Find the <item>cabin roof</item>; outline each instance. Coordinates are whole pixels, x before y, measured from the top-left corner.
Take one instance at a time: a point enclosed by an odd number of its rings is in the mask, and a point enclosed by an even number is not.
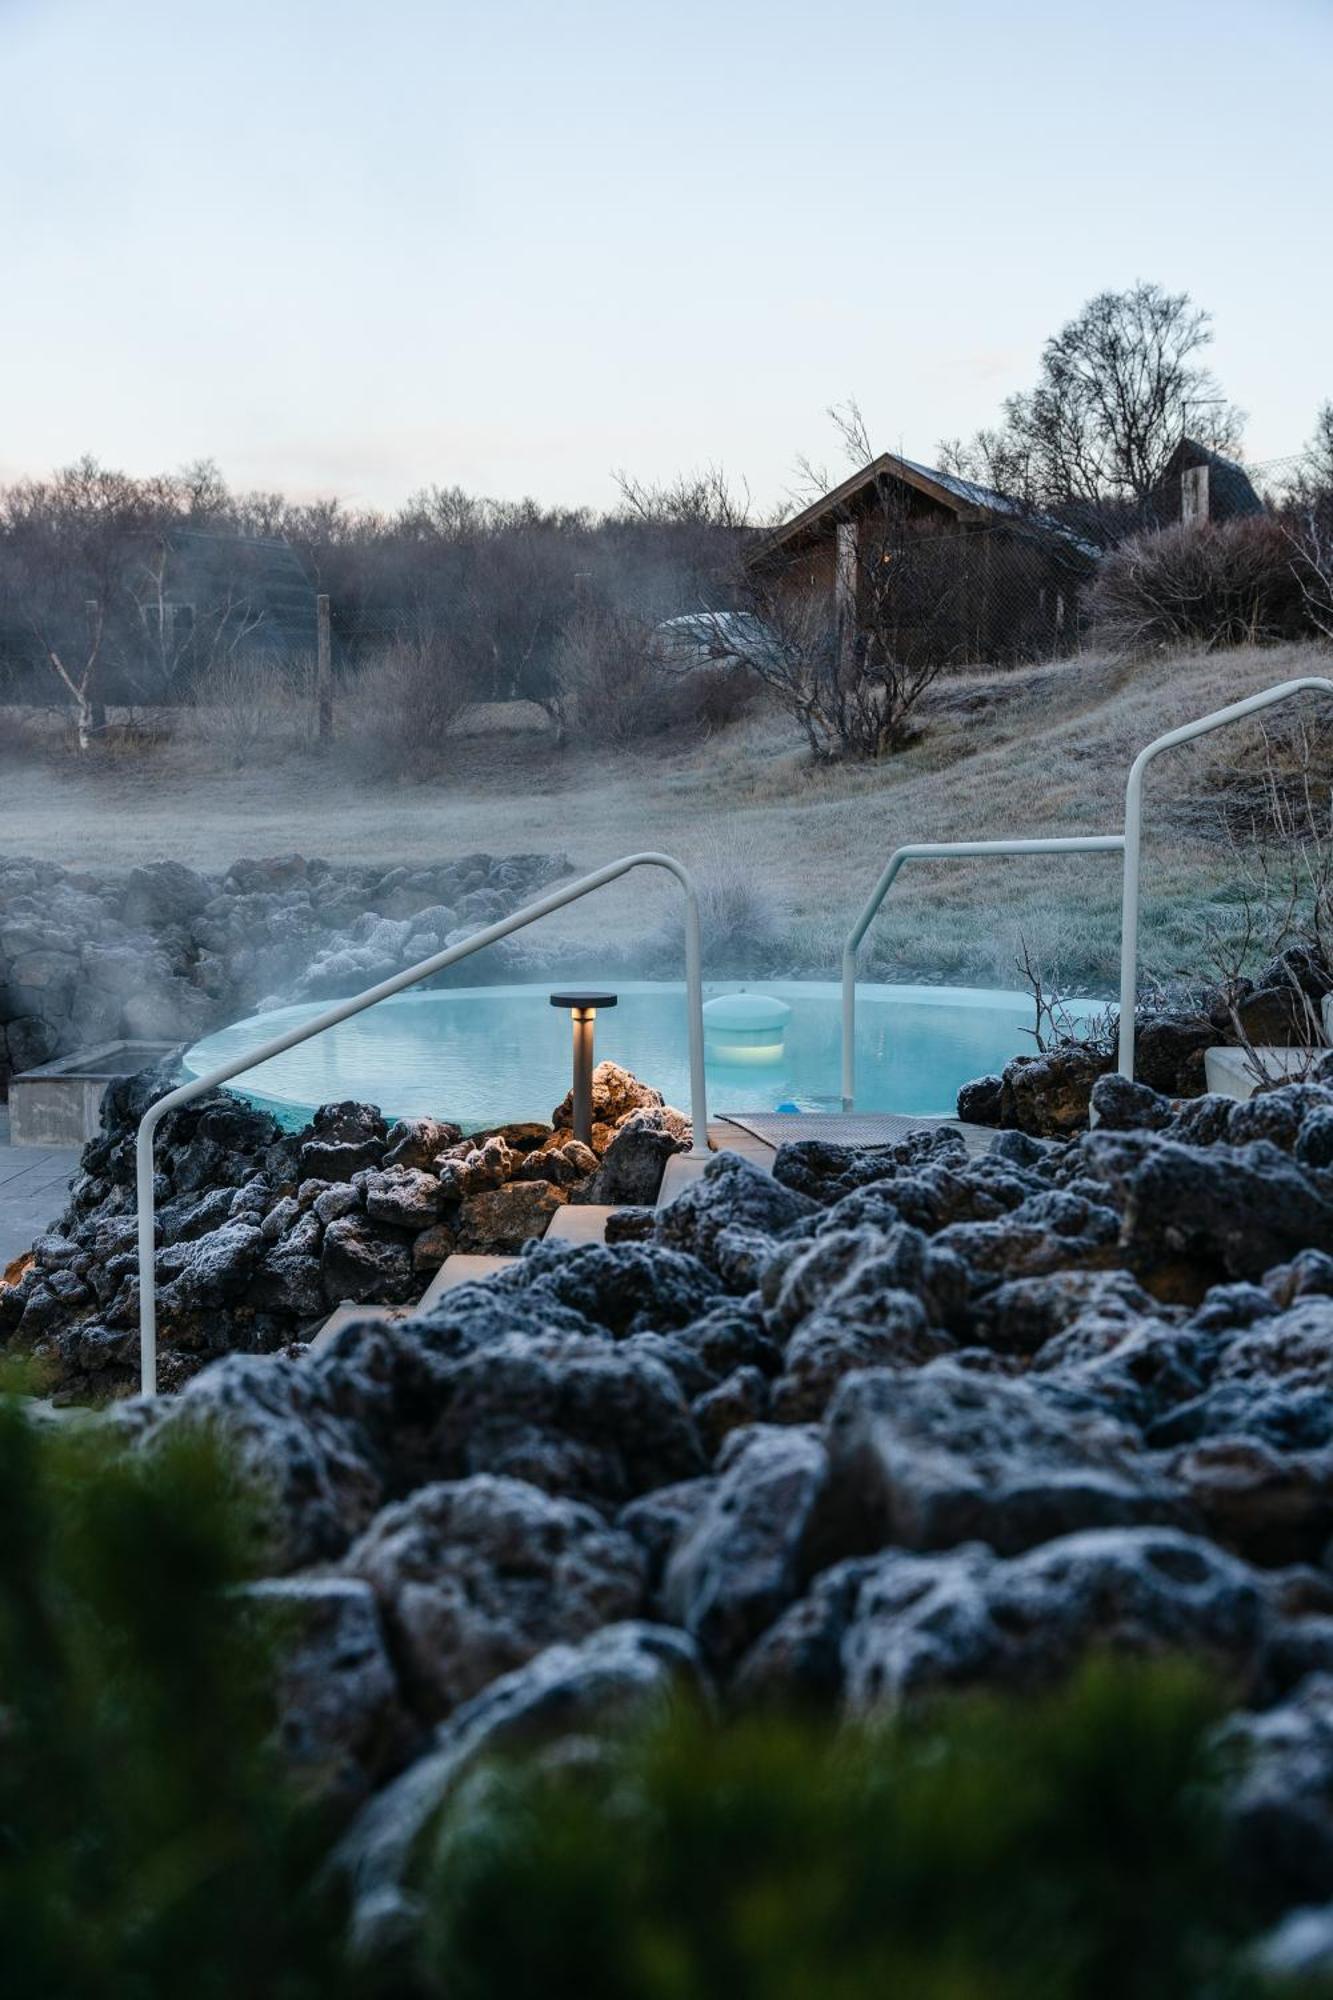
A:
[[[897,454],[883,453],[753,544],[747,556],[750,561],[764,558],[820,528],[826,516],[836,516],[862,493],[885,478],[897,480],[962,519],[1006,521],[1069,541],[1082,549],[1088,546],[1071,530],[1047,515],[1035,513],[1018,501],[959,475],[923,465]]]

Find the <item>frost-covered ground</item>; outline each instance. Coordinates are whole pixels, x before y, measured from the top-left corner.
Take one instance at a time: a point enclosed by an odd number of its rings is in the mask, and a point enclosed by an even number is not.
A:
[[[762,713],[703,743],[648,747],[637,757],[555,751],[543,728],[480,727],[460,740],[453,770],[430,784],[396,785],[361,778],[345,749],[327,761],[284,743],[235,769],[228,752],[188,736],[142,757],[114,756],[92,771],[61,754],[13,751],[0,767],[0,851],[103,866],[171,857],[202,867],[294,849],[338,861],[436,863],[483,847],[493,853],[563,849],[581,869],[642,846],[666,847],[703,872],[729,934],[752,932],[755,970],[834,971],[840,940],[887,855],[900,841],[1118,829],[1125,772],[1134,750],[1159,731],[1281,678],[1329,669],[1327,650],[1290,647],[1168,656],[1131,665],[1092,654],[1038,669],[952,677],[934,689],[919,744],[884,767],[811,771],[783,718]],[[1119,885],[1114,861],[1083,857],[1050,863],[952,864],[907,872],[868,947],[867,968],[882,975],[1011,983],[1020,937],[1069,983],[1109,990],[1116,964]],[[1232,765],[1256,774],[1258,730],[1239,731],[1157,765],[1149,787],[1145,875],[1150,952],[1163,973],[1196,960],[1204,918],[1225,911],[1237,863],[1219,827],[1218,805]],[[671,886],[642,875],[556,920],[553,933],[593,940],[650,930],[668,915]]]

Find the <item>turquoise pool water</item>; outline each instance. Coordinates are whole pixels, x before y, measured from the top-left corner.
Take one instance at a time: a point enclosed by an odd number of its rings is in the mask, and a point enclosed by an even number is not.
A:
[[[388,1117],[435,1115],[471,1128],[518,1119],[547,1118],[570,1086],[570,1017],[550,1007],[547,986],[507,986],[426,991],[399,995],[239,1077],[231,1088],[295,1125],[320,1103],[349,1098],[377,1103]],[[1032,1049],[1033,1004],[1027,995],[1007,991],[863,984],[857,991],[857,1109],[950,1114],[962,1083]],[[840,990],[834,982],[730,982],[709,983],[705,997],[742,991],[777,996],[792,1008],[781,1057],[772,1061],[708,1061],[709,1110],[840,1109]],[[663,1091],[669,1102],[688,1109],[687,1024],[682,984],[627,982],[615,987],[619,1004],[596,1018],[596,1057],[613,1059]],[[188,1075],[199,1076],[322,1010],[321,1003],[274,1010],[243,1021],[197,1042],[184,1059]],[[1096,1012],[1100,1003],[1086,1002],[1070,1011]]]

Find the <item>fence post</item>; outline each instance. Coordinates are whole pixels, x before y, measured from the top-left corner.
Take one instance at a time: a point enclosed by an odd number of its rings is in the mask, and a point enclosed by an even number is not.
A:
[[[331,658],[330,600],[327,594],[319,593],[316,600],[317,624],[316,696],[317,700],[317,736],[322,743],[331,739],[333,731],[333,700]]]

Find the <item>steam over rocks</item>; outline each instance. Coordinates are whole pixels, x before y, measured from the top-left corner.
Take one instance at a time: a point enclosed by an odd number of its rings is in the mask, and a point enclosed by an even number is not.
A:
[[[186,1042],[263,1004],[336,997],[355,992],[508,913],[570,869],[563,855],[477,856],[415,870],[335,865],[294,855],[238,861],[222,876],[204,875],[170,860],[107,875],[30,860],[0,858],[0,1093],[10,1075],[83,1048],[123,1038]],[[503,958],[511,976],[531,964],[531,947],[506,943],[489,960],[488,977]]]

